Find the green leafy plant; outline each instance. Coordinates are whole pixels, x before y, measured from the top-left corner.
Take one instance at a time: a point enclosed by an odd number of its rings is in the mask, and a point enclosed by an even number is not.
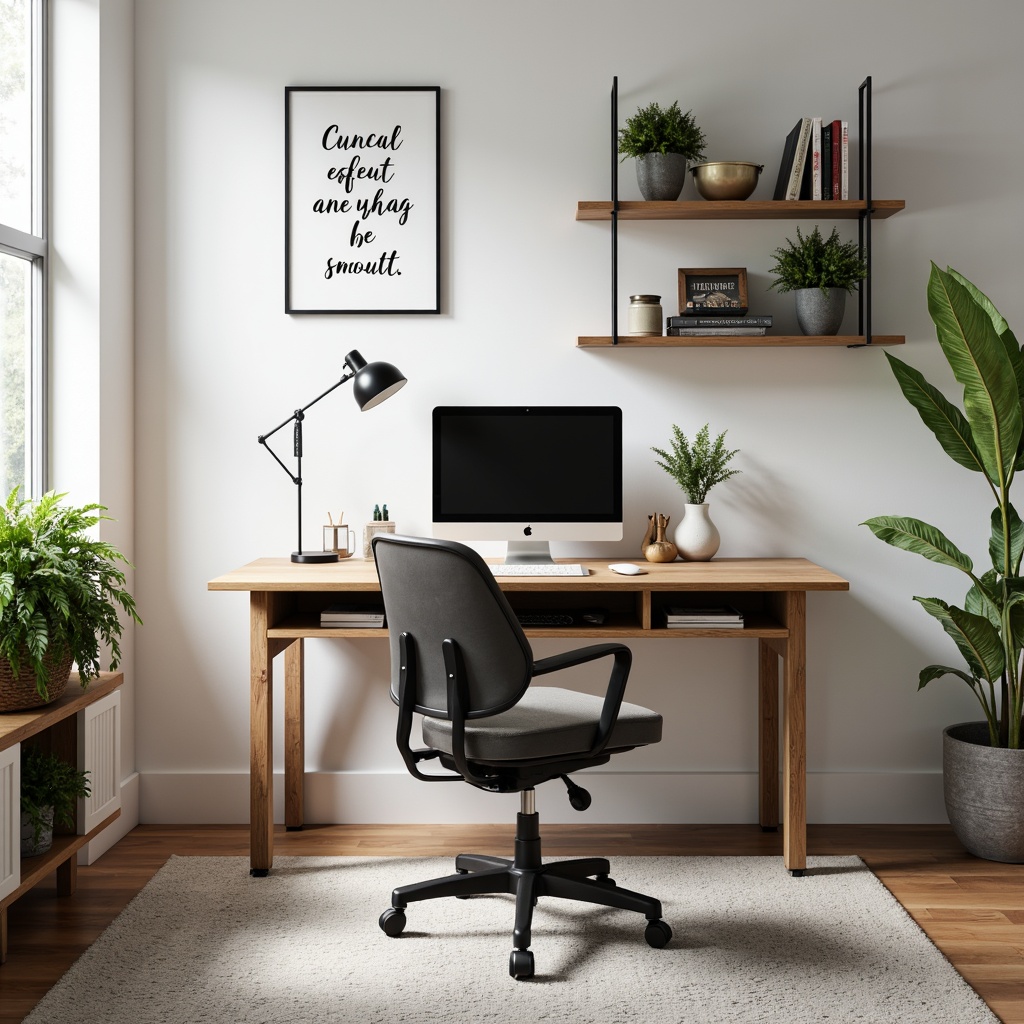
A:
[[[37,501],[19,500],[17,487],[9,496],[0,514],[0,655],[18,676],[23,662],[27,661],[41,699],[47,700],[48,673],[43,659],[47,653],[69,650],[77,665],[83,689],[100,670],[100,641],[110,646],[110,668],[116,668],[120,661],[121,612],[141,625],[133,597],[125,590],[126,574],[118,563],[131,566],[111,544],[90,538],[86,531],[108,517],[101,515],[105,507],[94,503],[77,508],[60,502],[67,495],[50,492]]]
[[[835,227],[828,239],[823,239],[817,224],[811,234],[805,237],[797,226],[797,243],[786,238],[786,245],[773,250],[774,264],[769,270],[777,277],[770,287],[782,292],[816,287],[824,291],[830,288],[841,288],[852,293],[855,284],[866,277],[866,267],[856,242],[842,242]]]
[[[885,543],[957,569],[971,582],[962,609],[937,598],[914,597],[939,622],[953,640],[966,664],[966,669],[934,664],[921,669],[918,689],[937,678],[952,674],[969,684],[985,713],[991,746],[1021,747],[1022,688],[1021,653],[1024,648],[1024,581],[1020,574],[1024,540],[1024,525],[1009,498],[1015,473],[1024,466],[1024,357],[1011,329],[987,296],[955,270],[942,271],[933,262],[928,285],[928,306],[942,351],[964,393],[964,411],[954,405],[917,370],[886,353],[901,390],[950,457],[959,465],[980,475],[996,502],[988,527],[991,567],[978,574],[971,559],[935,527],[910,517],[880,516],[863,523]]]
[[[706,139],[702,130],[696,123],[691,110],[683,115],[677,101],[665,110],[656,102],[639,109],[636,114],[627,119],[625,128],[619,129],[619,142],[618,151],[625,157],[641,157],[651,153],[666,154],[673,153],[682,155],[690,161],[703,159]]]
[[[91,794],[86,771],[81,771],[54,755],[44,753],[36,748],[23,748],[21,754],[21,812],[26,815],[33,830],[33,846],[39,846],[42,833],[54,822],[71,828],[74,824],[74,813],[76,801]]]
[[[705,424],[697,433],[692,443],[686,437],[678,426],[673,424],[673,433],[670,452],[656,447],[650,449],[662,458],[656,463],[672,476],[687,495],[691,504],[704,504],[712,487],[738,474],[739,470],[726,468],[728,463],[739,450],[726,450],[724,441],[727,431],[718,435],[713,444],[710,440],[709,424]]]

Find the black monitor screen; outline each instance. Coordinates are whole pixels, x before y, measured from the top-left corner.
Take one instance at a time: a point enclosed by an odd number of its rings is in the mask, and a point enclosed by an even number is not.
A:
[[[497,522],[525,520],[539,522],[621,522],[622,513],[622,457],[621,410],[616,407],[437,407],[433,414],[433,518],[435,522]]]

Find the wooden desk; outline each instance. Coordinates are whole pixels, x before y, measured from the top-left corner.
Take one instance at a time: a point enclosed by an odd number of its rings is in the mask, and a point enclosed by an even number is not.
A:
[[[759,647],[759,821],[765,829],[779,826],[779,663],[781,658],[784,861],[790,871],[801,874],[806,866],[806,732],[805,709],[806,591],[848,591],[848,581],[801,557],[649,564],[645,575],[620,576],[607,569],[607,560],[584,560],[588,577],[499,578],[499,584],[515,608],[576,609],[602,607],[608,612],[604,624],[526,630],[529,636],[591,642],[601,640],[712,638],[731,641],[756,639]],[[305,638],[381,639],[388,635],[384,629],[321,629],[318,616],[325,605],[336,603],[367,604],[381,599],[374,563],[356,558],[328,565],[304,565],[263,558],[208,582],[209,590],[250,592],[250,790],[251,874],[265,875],[273,863],[272,746],[273,658],[284,652],[285,748],[285,824],[291,830],[303,824],[303,642]],[[712,601],[733,604],[746,613],[743,629],[666,629],[660,611],[666,604],[705,605]]]

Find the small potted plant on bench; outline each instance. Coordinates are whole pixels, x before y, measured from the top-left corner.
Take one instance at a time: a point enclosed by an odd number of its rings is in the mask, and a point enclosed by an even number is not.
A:
[[[44,853],[52,847],[54,823],[71,828],[75,823],[74,814],[77,800],[91,795],[86,772],[79,770],[55,755],[32,748],[22,748],[21,757],[21,856],[32,856]]]

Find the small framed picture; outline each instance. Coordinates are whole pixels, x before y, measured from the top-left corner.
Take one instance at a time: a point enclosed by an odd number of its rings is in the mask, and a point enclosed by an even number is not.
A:
[[[742,316],[748,312],[747,272],[745,268],[679,268],[678,273],[678,286],[680,315],[731,315]]]

